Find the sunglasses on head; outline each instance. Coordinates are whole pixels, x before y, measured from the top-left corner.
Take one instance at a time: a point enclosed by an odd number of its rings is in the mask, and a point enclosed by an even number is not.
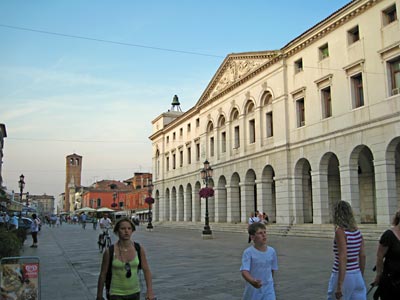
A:
[[[130,278],[132,274],[131,272],[131,268],[129,263],[127,262],[124,267],[126,271],[126,278]]]

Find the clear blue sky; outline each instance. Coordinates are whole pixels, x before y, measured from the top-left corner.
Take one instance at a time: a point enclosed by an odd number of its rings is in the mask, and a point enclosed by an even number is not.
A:
[[[65,173],[65,157],[73,152],[83,156],[82,185],[89,185],[97,180],[106,179],[124,180],[131,177],[134,172],[151,172],[151,120],[170,108],[173,96],[178,94],[183,112],[190,109],[198,100],[225,57],[231,53],[271,50],[279,49],[296,37],[349,2],[345,0],[316,0],[296,1],[240,0],[164,1],[44,0],[28,1],[2,0],[0,6],[0,122],[6,125],[8,136],[5,140],[3,164],[3,184],[10,190],[18,191],[19,174],[25,174],[26,190],[35,195],[44,193],[57,196],[64,191]]]

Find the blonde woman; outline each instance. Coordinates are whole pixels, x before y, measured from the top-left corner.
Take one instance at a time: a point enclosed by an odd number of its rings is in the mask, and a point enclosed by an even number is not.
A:
[[[333,217],[333,222],[335,226],[335,236],[333,244],[334,258],[334,262],[328,288],[328,300],[338,299],[349,300],[366,300],[366,288],[363,276],[366,258],[365,254],[363,237],[355,221],[352,209],[349,203],[344,201],[338,201],[334,208]]]

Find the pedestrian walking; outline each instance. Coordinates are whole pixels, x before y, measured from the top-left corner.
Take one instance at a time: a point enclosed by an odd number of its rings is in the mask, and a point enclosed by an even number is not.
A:
[[[98,219],[97,218],[95,214],[93,217],[92,223],[93,221],[93,229],[96,230],[97,228]]]
[[[140,286],[138,270],[143,269],[147,289],[146,292],[146,299],[151,300],[155,300],[152,288],[152,277],[143,246],[136,243],[131,240],[131,236],[135,230],[135,226],[132,221],[127,218],[122,218],[116,224],[113,231],[118,237],[118,241],[104,252],[97,288],[97,300],[103,300],[103,290],[106,285],[107,300],[122,300],[126,299],[133,300],[140,300]]]
[[[85,213],[86,212],[83,212],[80,218],[80,220],[82,224],[82,228],[84,229],[86,228],[86,224],[87,216]]]
[[[362,234],[358,228],[354,217],[352,209],[349,203],[344,201],[338,201],[334,208],[333,217],[333,222],[335,226],[335,235],[333,244],[334,262],[328,286],[328,300],[338,299],[349,300],[366,300],[366,288],[363,277],[366,259]]]
[[[397,300],[400,296],[400,210],[396,212],[396,213],[393,219],[392,228],[385,231],[381,236],[377,252],[376,267],[376,276],[373,284],[378,286],[378,287],[374,294],[374,299],[387,300]]]
[[[32,219],[31,228],[31,234],[33,242],[31,246],[29,247],[33,248],[37,248],[38,246],[38,237],[37,239],[39,228],[39,219],[38,219],[36,214],[32,214]]]
[[[256,213],[256,214],[252,212],[250,215],[250,216],[248,220],[248,230],[250,226],[250,225],[256,222],[259,222],[260,220],[257,214],[258,210]],[[252,242],[251,241],[251,237],[249,233],[248,239],[248,243]]]
[[[278,270],[277,255],[275,249],[267,245],[267,236],[266,227],[263,223],[255,222],[249,226],[248,232],[253,242],[253,245],[244,250],[242,257],[242,264],[240,269],[242,276],[246,281],[245,288],[243,296],[243,300],[276,300],[274,285],[274,280],[273,278],[274,272]]]

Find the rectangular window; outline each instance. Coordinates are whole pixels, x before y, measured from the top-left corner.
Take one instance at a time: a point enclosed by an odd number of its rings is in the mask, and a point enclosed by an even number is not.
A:
[[[362,78],[362,74],[361,73],[351,77],[352,100],[353,108],[356,108],[364,106],[363,86]]]
[[[267,137],[272,137],[273,135],[273,125],[272,112],[268,112],[266,115],[266,127]]]
[[[396,6],[394,3],[393,5],[386,9],[382,12],[383,21],[383,25],[385,26],[397,20],[397,13]]]
[[[322,60],[328,57],[329,57],[329,51],[328,44],[325,44],[319,48],[319,59]]]
[[[389,95],[396,95],[400,94],[400,57],[397,58],[393,60],[388,63],[389,67],[390,76],[390,80],[391,94]]]
[[[99,207],[100,208],[102,203],[101,202],[101,198],[98,198],[97,201],[97,207]]]
[[[221,152],[224,153],[226,152],[226,132],[222,132],[221,135]]]
[[[214,137],[210,137],[210,156],[213,157],[214,155]]]
[[[254,119],[249,121],[249,142],[250,144],[255,143],[255,121]]]
[[[348,37],[348,44],[350,45],[360,40],[359,32],[359,28],[358,25],[348,31],[347,33]]]
[[[180,128],[180,136],[183,136],[183,128]]]
[[[304,102],[304,98],[302,98],[297,100],[296,100],[297,118],[297,127],[300,127],[305,126],[305,111]]]
[[[169,161],[169,157],[166,157],[166,170],[169,171],[169,164],[170,166]]]
[[[166,143],[169,143],[169,136],[167,136],[166,139]]]
[[[183,150],[180,150],[180,167],[183,167]]]
[[[332,109],[331,102],[331,91],[330,87],[327,87],[323,89],[322,88],[321,93],[322,110],[322,116],[323,118],[327,118],[332,116],[332,114],[331,107]]]
[[[199,127],[200,125],[200,120],[198,117],[196,120],[196,127]]]
[[[187,150],[187,158],[188,164],[191,164],[191,147],[188,147]]]
[[[190,132],[191,130],[191,124],[189,124],[191,123],[187,124],[187,132]]]
[[[200,145],[198,142],[196,145],[196,161],[200,161]]]
[[[302,58],[296,61],[295,62],[294,67],[295,65],[295,73],[299,73],[299,72],[303,71],[303,63]]]
[[[177,139],[176,138],[176,133],[174,131],[173,136],[173,140]]]
[[[172,160],[172,165],[173,169],[176,169],[176,154],[173,154],[172,156],[173,162]]]
[[[240,147],[240,137],[239,126],[235,126],[237,127],[234,127],[234,147],[235,149]]]

